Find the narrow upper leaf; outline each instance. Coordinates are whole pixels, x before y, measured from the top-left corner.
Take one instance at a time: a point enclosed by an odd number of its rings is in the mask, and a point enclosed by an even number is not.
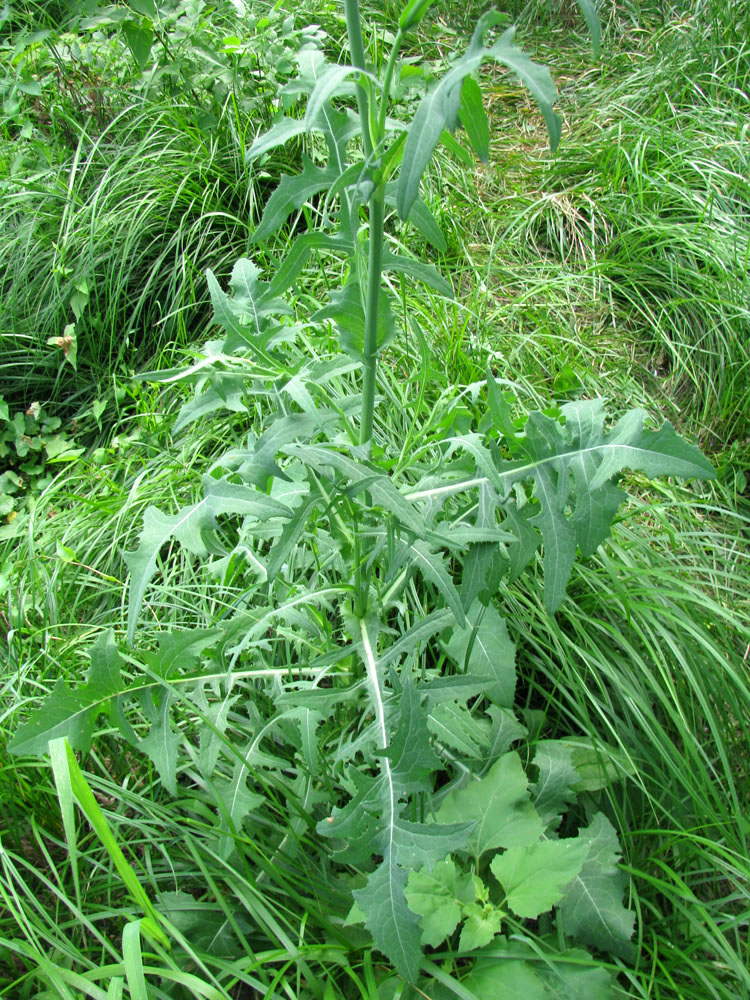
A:
[[[485,33],[504,19],[492,10],[479,18],[469,48],[449,72],[425,95],[409,127],[399,181],[397,204],[400,217],[406,219],[418,194],[420,180],[444,131],[455,131],[461,109],[461,97],[464,81],[488,58],[509,67],[530,91],[539,105],[548,128],[551,144],[555,149],[560,139],[560,123],[551,106],[557,97],[555,87],[547,69],[535,63],[513,44],[514,29],[508,29],[491,47],[485,47],[483,41]],[[476,115],[470,122],[476,124]]]

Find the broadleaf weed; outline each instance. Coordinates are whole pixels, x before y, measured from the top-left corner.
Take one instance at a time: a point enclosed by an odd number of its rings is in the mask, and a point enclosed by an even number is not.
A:
[[[239,444],[217,456],[202,479],[202,497],[168,515],[151,506],[137,548],[129,553],[128,640],[134,643],[149,590],[179,548],[234,593],[209,630],[168,626],[153,647],[121,652],[110,633],[93,646],[87,683],[71,690],[63,684],[15,735],[11,752],[44,754],[50,740],[66,736],[72,748],[86,752],[102,713],[125,741],[148,756],[170,795],[192,786],[207,845],[228,870],[244,874],[260,853],[252,841],[263,832],[265,873],[291,881],[307,876],[331,906],[329,940],[363,933],[409,983],[427,991],[460,979],[460,995],[490,996],[520,987],[544,996],[590,987],[590,996],[613,996],[614,976],[586,947],[631,960],[634,913],[622,904],[627,887],[617,834],[597,794],[632,769],[594,740],[542,740],[516,704],[516,646],[496,598],[543,554],[543,605],[550,616],[563,606],[577,556],[590,557],[607,538],[626,494],[621,488],[624,472],[709,479],[713,468],[667,424],[647,431],[643,411],[631,410],[609,428],[602,402],[588,399],[521,414],[492,371],[460,401],[448,390],[445,407],[397,435],[385,415],[397,381],[381,362],[386,347],[412,332],[384,275],[395,273],[449,294],[437,271],[410,259],[387,237],[389,208],[440,243],[437,225],[418,196],[421,178],[443,133],[463,125],[477,153],[487,152],[476,72],[489,59],[518,74],[539,104],[554,144],[560,136],[550,75],[514,46],[512,32],[488,41],[499,18],[483,16],[464,55],[430,87],[409,123],[389,118],[391,86],[404,36],[426,12],[430,2],[411,0],[377,72],[366,62],[358,5],[346,0],[351,65],[330,64],[314,45],[299,53],[300,78],[284,90],[295,102],[306,96],[304,115],[283,115],[248,150],[251,164],[300,134],[323,137],[326,151],[303,157],[301,174],[281,177],[254,237],[265,240],[316,197],[318,227],[289,240],[288,255],[263,279],[252,260],[237,262],[227,290],[207,271],[214,323],[223,331],[191,365],[153,378],[195,386],[175,430],[225,409],[258,422]],[[314,255],[326,252],[342,259],[345,279],[301,326],[285,298]],[[331,323],[341,352],[301,350],[306,337],[323,337]],[[300,956],[296,968],[312,996],[323,990]],[[448,958],[425,959],[422,949],[447,942]],[[238,922],[230,934],[240,942],[248,930]]]

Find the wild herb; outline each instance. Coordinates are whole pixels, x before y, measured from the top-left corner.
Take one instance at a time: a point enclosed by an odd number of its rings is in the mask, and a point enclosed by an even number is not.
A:
[[[254,237],[266,241],[314,198],[317,224],[294,238],[283,260],[264,277],[251,259],[238,260],[227,289],[208,271],[215,323],[223,331],[190,366],[150,377],[195,386],[175,425],[176,432],[223,409],[249,415],[247,439],[215,460],[203,478],[201,498],[171,514],[149,507],[137,549],[129,553],[128,640],[133,645],[151,586],[177,546],[235,592],[232,603],[210,629],[166,627],[154,648],[122,653],[111,630],[93,645],[86,683],[71,691],[62,681],[11,742],[13,753],[45,753],[51,739],[87,751],[102,713],[127,742],[149,756],[168,792],[176,794],[182,780],[198,781],[213,802],[216,854],[232,865],[283,802],[290,814],[274,835],[276,862],[306,865],[313,883],[341,895],[335,926],[364,924],[375,946],[409,983],[464,974],[461,996],[612,996],[611,972],[591,963],[586,947],[629,959],[634,924],[615,828],[604,811],[576,812],[578,799],[628,774],[606,768],[592,740],[539,740],[516,713],[516,647],[498,599],[543,551],[544,603],[550,616],[562,605],[576,555],[591,556],[606,539],[625,496],[620,479],[627,469],[653,476],[711,477],[713,468],[667,424],[647,431],[643,411],[629,411],[609,427],[601,400],[580,400],[543,412],[519,414],[490,370],[467,412],[450,405],[440,418],[414,430],[409,450],[384,432],[380,417],[389,376],[378,368],[387,345],[417,332],[404,318],[384,276],[395,274],[449,296],[451,287],[432,265],[405,255],[387,235],[393,213],[439,247],[440,227],[419,195],[421,179],[441,138],[462,126],[477,154],[488,156],[489,132],[477,76],[484,62],[495,62],[519,76],[541,108],[553,146],[560,137],[552,78],[515,45],[512,28],[494,36],[501,17],[491,12],[480,18],[467,49],[424,95],[409,123],[389,116],[403,42],[431,6],[428,0],[409,2],[381,67],[367,63],[357,3],[346,0],[351,65],[330,64],[314,44],[299,53],[299,77],[280,92],[287,112],[305,100],[304,115],[285,114],[249,149],[250,162],[302,134],[312,137],[299,175],[281,177]],[[291,349],[306,336],[285,297],[316,253],[340,258],[345,280],[309,318],[321,336],[330,323],[342,350],[333,356]],[[423,953],[451,945],[444,967]],[[457,971],[455,954],[475,960]],[[136,899],[152,921],[157,911]],[[537,922],[533,944],[525,921]]]

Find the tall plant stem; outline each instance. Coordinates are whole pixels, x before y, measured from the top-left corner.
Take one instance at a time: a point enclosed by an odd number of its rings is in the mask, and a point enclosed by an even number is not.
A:
[[[366,68],[359,4],[358,0],[345,0],[345,10],[348,39],[353,66],[364,72]],[[361,77],[357,80],[357,102],[365,154],[368,158],[372,152],[372,142],[369,127],[369,97]]]
[[[384,204],[385,188],[381,183],[370,198],[370,221],[367,284],[365,310],[364,356],[363,386],[360,431],[360,444],[366,444],[372,438],[378,351],[378,326],[381,285],[382,255],[384,232]]]

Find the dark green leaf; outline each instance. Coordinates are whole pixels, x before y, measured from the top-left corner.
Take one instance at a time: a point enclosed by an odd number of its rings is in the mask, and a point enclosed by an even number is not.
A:
[[[601,42],[601,28],[599,19],[595,4],[592,0],[577,0],[578,5],[583,15],[591,37],[594,56],[598,57],[600,52]]]
[[[620,847],[616,832],[604,814],[597,812],[588,828],[579,830],[578,839],[587,847],[587,855],[583,866],[568,887],[559,908],[564,932],[583,944],[595,947],[609,954],[615,954],[627,959],[632,953],[631,939],[636,915],[623,907],[622,900],[629,879],[617,866],[620,855]]]
[[[91,665],[87,673],[87,682],[73,691],[69,690],[62,679],[58,678],[52,691],[27,722],[21,725],[8,745],[8,751],[13,754],[41,756],[46,753],[49,741],[65,736],[73,749],[89,752],[95,723],[99,715],[109,711],[110,701],[122,688],[120,669],[123,662],[115,643],[112,629],[100,634],[90,650]]]
[[[485,608],[477,599],[466,616],[468,623],[465,629],[456,628],[446,648],[447,653],[460,669],[464,670],[471,679],[495,681],[493,685],[487,692],[487,697],[497,705],[509,707],[513,704],[516,680],[515,669],[515,647],[508,635],[505,622],[492,604]]]
[[[150,25],[131,20],[125,20],[122,26],[126,41],[140,70],[144,68],[150,57],[154,37],[153,30]]]
[[[477,155],[483,162],[487,162],[489,158],[489,122],[483,105],[481,89],[476,80],[470,76],[466,76],[461,89],[460,110],[459,115],[462,126],[466,131],[472,146]]]
[[[253,242],[259,242],[274,234],[284,223],[291,212],[295,209],[300,209],[312,196],[329,189],[338,176],[338,170],[336,166],[316,167],[307,156],[303,156],[303,172],[293,176],[282,174],[280,182],[266,204],[261,221],[252,236]]]

